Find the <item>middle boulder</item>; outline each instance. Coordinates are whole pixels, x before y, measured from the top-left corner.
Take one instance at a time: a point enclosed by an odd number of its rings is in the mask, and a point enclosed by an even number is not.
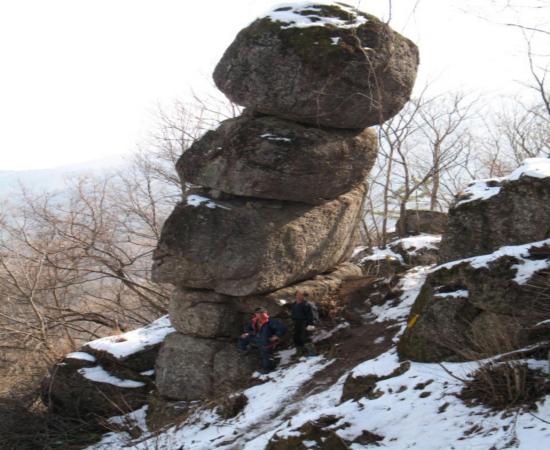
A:
[[[152,273],[153,281],[171,283],[177,286],[206,289],[233,296],[243,296],[272,291],[324,272],[349,257],[356,242],[366,185],[362,183],[334,200],[316,206],[300,203],[230,197],[224,200],[214,200],[205,196],[205,191],[192,192],[175,209],[165,222],[159,242],[153,256],[154,261]]]
[[[218,129],[208,132],[182,155],[177,164],[177,169],[183,184],[187,182],[236,195],[317,204],[335,198],[351,189],[364,179],[374,163],[377,152],[377,136],[375,130],[367,129],[362,131],[348,130],[328,130],[287,121],[275,117],[246,114],[240,117],[224,121]]]

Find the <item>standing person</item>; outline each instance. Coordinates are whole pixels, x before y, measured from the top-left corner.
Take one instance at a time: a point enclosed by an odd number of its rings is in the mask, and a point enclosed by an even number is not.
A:
[[[291,304],[291,317],[294,323],[294,333],[293,338],[296,349],[296,353],[299,357],[305,354],[308,356],[316,356],[316,351],[308,332],[314,330],[315,321],[314,312],[312,304],[306,299],[306,295],[303,291],[297,290],[295,296],[295,302]]]
[[[273,370],[276,365],[273,355],[275,349],[278,344],[281,337],[286,333],[287,329],[285,325],[278,320],[270,318],[268,311],[264,308],[260,307],[255,310],[254,315],[251,321],[245,328],[245,332],[240,337],[238,343],[238,349],[244,353],[248,351],[249,344],[260,349],[262,373],[267,373]]]

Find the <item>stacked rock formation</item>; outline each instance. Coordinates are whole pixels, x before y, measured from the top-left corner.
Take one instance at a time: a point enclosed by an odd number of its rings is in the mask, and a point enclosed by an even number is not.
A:
[[[258,362],[252,357],[238,358],[234,340],[241,332],[243,323],[257,306],[266,306],[275,317],[283,312],[276,300],[288,298],[298,286],[315,290],[329,290],[338,284],[333,275],[322,276],[313,282],[305,281],[331,270],[348,259],[354,247],[367,186],[365,180],[377,154],[376,132],[365,127],[380,123],[398,112],[410,96],[418,63],[417,46],[374,17],[340,3],[304,3],[279,7],[241,31],[224,55],[213,73],[216,84],[231,100],[247,108],[241,117],[223,122],[217,130],[208,132],[183,154],[176,166],[183,185],[195,185],[166,221],[154,256],[153,279],[176,286],[171,302],[171,321],[177,332],[166,338],[156,363],[156,380],[161,396],[187,400],[203,398],[246,380]],[[342,277],[360,273],[360,269],[348,263],[335,271]]]

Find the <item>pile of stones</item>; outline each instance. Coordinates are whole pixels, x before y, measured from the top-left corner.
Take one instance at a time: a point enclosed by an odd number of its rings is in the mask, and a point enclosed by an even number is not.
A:
[[[367,186],[365,181],[377,154],[376,132],[366,127],[381,123],[396,114],[410,97],[418,64],[417,47],[376,18],[341,3],[303,2],[279,7],[240,32],[213,72],[216,85],[229,99],[246,108],[241,116],[224,122],[215,131],[209,131],[183,154],[176,166],[186,195],[166,221],[154,256],[153,281],[175,285],[170,308],[171,322],[177,331],[166,338],[156,363],[156,381],[160,394],[168,398],[190,400],[212,396],[247,380],[257,363],[253,356],[238,357],[234,340],[241,332],[243,323],[259,305],[267,308],[275,316],[284,314],[278,299],[288,297],[299,284],[333,270],[348,259],[355,245]],[[346,264],[339,269],[344,275],[356,272]],[[325,276],[323,287],[331,286],[330,275]]]

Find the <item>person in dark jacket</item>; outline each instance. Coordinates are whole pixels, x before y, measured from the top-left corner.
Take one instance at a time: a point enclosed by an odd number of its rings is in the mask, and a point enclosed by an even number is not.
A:
[[[278,320],[270,318],[267,309],[259,307],[255,311],[255,313],[250,323],[245,327],[245,331],[240,337],[238,341],[238,347],[241,352],[247,352],[250,345],[258,347],[260,351],[262,371],[264,373],[272,371],[276,366],[273,355],[281,337],[286,333],[287,329],[285,325]]]
[[[294,333],[293,338],[297,355],[301,356],[305,354],[308,356],[315,356],[316,354],[315,348],[308,333],[314,329],[314,320],[312,306],[306,299],[306,294],[298,289],[295,295],[295,302],[291,304],[291,317],[294,323]]]

